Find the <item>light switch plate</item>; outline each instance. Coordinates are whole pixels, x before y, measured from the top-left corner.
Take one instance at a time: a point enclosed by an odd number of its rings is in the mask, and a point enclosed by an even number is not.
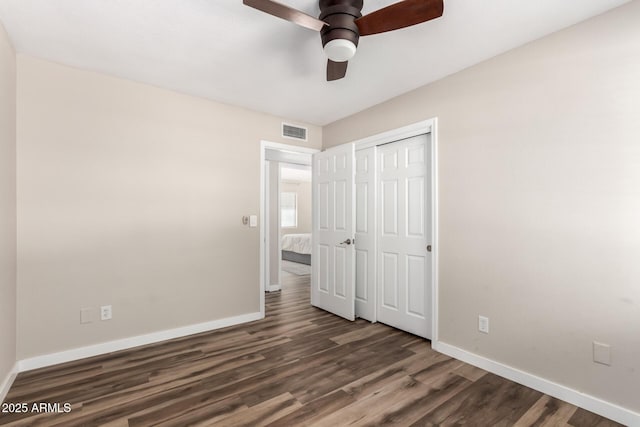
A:
[[[257,215],[252,215],[250,216],[249,225],[251,227],[257,227],[258,223]]]
[[[478,318],[478,329],[480,332],[488,334],[489,332],[489,318],[485,316],[480,315]]]

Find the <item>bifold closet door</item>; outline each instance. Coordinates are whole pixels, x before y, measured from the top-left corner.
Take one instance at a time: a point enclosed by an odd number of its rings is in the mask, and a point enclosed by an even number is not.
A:
[[[377,317],[378,321],[426,338],[431,338],[431,269],[431,254],[427,249],[431,239],[430,196],[430,158],[429,135],[421,135],[378,147],[377,211],[378,215],[377,252]]]

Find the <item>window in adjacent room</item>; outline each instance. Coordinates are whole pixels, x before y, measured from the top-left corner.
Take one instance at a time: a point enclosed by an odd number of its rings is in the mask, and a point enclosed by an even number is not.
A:
[[[297,194],[294,192],[282,192],[280,196],[281,220],[281,227],[285,228],[293,228],[297,227]]]

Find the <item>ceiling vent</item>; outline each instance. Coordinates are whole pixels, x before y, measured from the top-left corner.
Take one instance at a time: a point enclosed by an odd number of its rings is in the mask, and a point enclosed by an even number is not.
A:
[[[291,124],[282,123],[282,136],[286,138],[294,139],[302,141],[307,141],[307,128],[297,126],[289,125]]]

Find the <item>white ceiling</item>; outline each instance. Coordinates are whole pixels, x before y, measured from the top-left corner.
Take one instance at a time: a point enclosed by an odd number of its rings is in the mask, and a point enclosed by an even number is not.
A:
[[[503,52],[623,4],[626,0],[445,0],[445,11],[442,18],[423,24],[389,33],[361,38],[357,54],[350,62],[346,78],[335,82],[325,82],[325,64],[319,34],[244,6],[241,0],[0,0],[0,18],[18,52],[85,69],[93,70],[186,93],[318,125],[326,124],[448,75]],[[318,14],[317,0],[279,0],[314,16]],[[395,0],[365,0],[364,14],[395,2]]]

